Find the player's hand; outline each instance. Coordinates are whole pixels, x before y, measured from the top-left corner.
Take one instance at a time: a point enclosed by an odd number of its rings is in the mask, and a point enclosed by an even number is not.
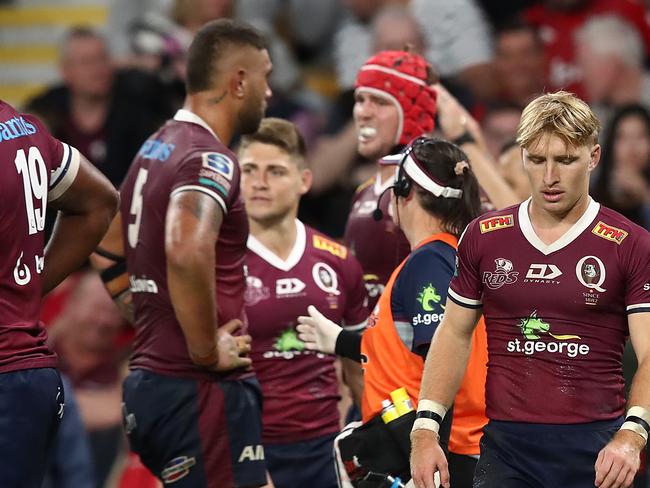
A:
[[[304,342],[307,349],[319,351],[330,354],[334,354],[336,343],[338,336],[342,330],[340,326],[325,317],[313,306],[309,306],[308,309],[309,316],[301,316],[297,318],[299,324],[296,328],[299,333],[297,337]]]
[[[250,335],[244,335],[235,337],[231,334],[242,326],[242,322],[238,319],[233,319],[218,328],[216,334],[216,340],[218,352],[218,361],[213,370],[222,372],[244,367],[248,367],[252,364],[252,360],[247,357],[243,357],[240,355],[250,353],[251,345],[250,347],[251,339]]]
[[[599,488],[626,488],[631,486],[640,464],[640,453],[644,446],[644,440],[640,435],[628,430],[621,430],[616,433],[612,439],[599,453],[595,466],[596,475],[595,482],[595,486]]]
[[[419,429],[411,433],[411,451],[410,462],[412,479],[416,488],[435,488],[438,486],[449,488],[450,484],[450,479],[447,461],[444,453],[438,442],[438,437],[434,432],[424,429]],[[436,471],[440,472],[440,485],[436,484],[435,477]]]

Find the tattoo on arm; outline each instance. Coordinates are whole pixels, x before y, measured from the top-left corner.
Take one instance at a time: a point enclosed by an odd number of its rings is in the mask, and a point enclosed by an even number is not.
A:
[[[182,197],[177,199],[175,203],[181,209],[188,211],[199,220],[205,219],[206,213],[210,214],[212,226],[212,230],[217,234],[221,225],[221,207],[209,197],[198,192],[190,191],[192,192],[183,192]],[[216,212],[210,212],[216,206]]]

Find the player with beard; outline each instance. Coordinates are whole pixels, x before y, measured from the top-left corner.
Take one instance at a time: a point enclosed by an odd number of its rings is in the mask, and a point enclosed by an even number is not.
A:
[[[188,95],[184,107],[144,143],[132,165],[122,187],[121,222],[115,222],[112,234],[100,246],[99,252],[118,261],[103,273],[109,289],[117,299],[125,295],[123,270],[128,272],[133,303],[136,334],[129,375],[124,382],[124,421],[131,448],[140,455],[143,463],[166,484],[182,487],[251,487],[265,485],[266,479],[261,434],[261,393],[250,367],[250,341],[244,309],[245,274],[244,263],[248,225],[239,187],[240,169],[234,154],[226,147],[235,134],[256,132],[271,94],[267,81],[272,68],[264,38],[253,28],[227,19],[206,23],[196,35],[189,50],[186,86]],[[119,260],[122,229],[126,266]]]
[[[306,165],[304,140],[295,126],[287,120],[264,119],[257,133],[243,137],[239,154],[242,176],[242,193],[246,206],[251,233],[248,240],[246,309],[252,338],[251,357],[264,394],[263,417],[263,441],[267,466],[276,488],[299,488],[312,485],[322,488],[337,487],[332,451],[333,439],[340,429],[338,402],[340,398],[334,356],[307,350],[295,331],[298,316],[304,314],[309,305],[316,305],[331,320],[349,330],[363,329],[368,315],[366,291],[363,284],[361,267],[347,248],[296,220],[299,201],[311,186],[311,173]],[[358,363],[343,359],[343,376],[359,398],[361,394],[361,372]]]
[[[531,186],[531,197],[520,205],[481,216],[469,224],[459,244],[456,271],[450,285],[445,314],[426,359],[418,415],[412,434],[411,467],[416,488],[434,488],[433,473],[440,470],[443,486],[448,486],[447,465],[437,440],[438,425],[452,401],[464,368],[474,327],[482,308],[487,330],[489,361],[486,399],[489,422],[485,429],[474,484],[476,488],[563,487],[627,488],[632,484],[650,429],[650,373],[648,323],[650,319],[650,233],[592,199],[588,192],[590,175],[597,165],[602,151],[598,141],[600,123],[586,103],[566,91],[540,96],[525,107],[517,133],[525,171]],[[626,413],[621,355],[629,335],[640,365],[633,379]]]

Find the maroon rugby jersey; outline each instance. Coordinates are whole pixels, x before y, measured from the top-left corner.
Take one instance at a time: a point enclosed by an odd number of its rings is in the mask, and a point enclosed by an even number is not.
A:
[[[263,417],[263,443],[283,443],[307,440],[339,431],[339,416],[337,406],[339,396],[333,356],[306,350],[295,330],[298,316],[307,314],[307,306],[313,305],[330,320],[352,329],[363,329],[368,315],[366,293],[359,264],[346,248],[296,221],[297,235],[294,247],[285,262],[252,236],[248,238],[246,308],[253,339],[251,357],[264,394]]]
[[[247,219],[239,189],[240,172],[235,157],[201,118],[186,110],[179,110],[175,116],[145,142],[133,162],[122,186],[121,212],[127,264],[135,306],[136,334],[130,367],[147,369],[159,373],[183,376],[205,375],[206,370],[197,367],[191,362],[183,334],[174,312],[168,292],[165,247],[165,219],[170,196],[185,191],[197,191],[212,197],[223,210],[224,216],[216,245],[216,293],[218,324],[223,324],[234,318],[241,318],[246,325],[243,301],[245,288],[244,261],[248,231]],[[229,378],[240,375],[242,371],[230,373]]]
[[[650,234],[617,213],[591,200],[587,211],[567,233],[551,245],[544,244],[535,233],[528,216],[528,200],[519,205],[481,216],[469,225],[459,244],[457,274],[450,284],[449,297],[461,306],[476,307],[482,304],[487,330],[489,356],[486,392],[487,414],[490,419],[524,422],[565,424],[614,419],[624,413],[624,384],[621,361],[625,341],[628,334],[627,314],[650,311]]]
[[[390,276],[394,270],[410,252],[410,246],[402,231],[394,222],[389,210],[390,204],[390,190],[385,193],[381,199],[379,206],[383,213],[383,218],[379,221],[374,220],[372,214],[377,207],[377,200],[380,194],[393,183],[392,179],[387,180],[382,186],[378,175],[360,186],[353,200],[352,208],[347,223],[344,237],[346,244],[359,261],[363,270],[365,283],[368,293],[370,311],[379,299]]]
[[[47,203],[59,197],[70,187],[78,172],[80,157],[76,149],[53,138],[35,117],[18,113],[13,107],[0,100],[0,246],[2,257],[0,261],[0,373],[31,368],[56,366],[56,357],[46,346],[47,335],[39,320],[42,292],[41,274],[44,268],[44,228]]]

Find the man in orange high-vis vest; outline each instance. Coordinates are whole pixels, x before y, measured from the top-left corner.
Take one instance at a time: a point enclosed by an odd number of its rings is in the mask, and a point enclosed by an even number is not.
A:
[[[313,307],[309,308],[310,317],[300,317],[298,329],[308,348],[332,352],[361,361],[364,369],[364,392],[362,400],[362,416],[365,424],[381,413],[383,400],[389,398],[392,391],[404,386],[413,403],[417,402],[425,357],[436,328],[444,314],[447,288],[454,274],[457,239],[467,223],[479,212],[478,184],[467,162],[467,156],[456,145],[437,139],[423,138],[415,141],[405,150],[400,162],[397,179],[393,187],[392,214],[409,241],[412,251],[392,274],[362,336],[340,331],[339,327],[329,322]],[[458,464],[468,473],[465,477],[459,471],[455,487],[465,487],[461,480],[472,478],[475,459],[468,457],[478,454],[478,439],[485,420],[483,405],[486,353],[484,330],[477,329],[474,366],[468,370],[466,391],[458,398],[461,408],[450,440],[465,462]]]

